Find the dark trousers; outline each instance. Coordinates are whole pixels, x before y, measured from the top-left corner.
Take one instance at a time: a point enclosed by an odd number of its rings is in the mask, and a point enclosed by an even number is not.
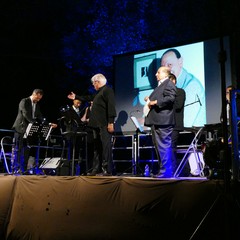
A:
[[[100,128],[94,128],[93,130],[94,148],[93,167],[93,171],[99,172],[103,171],[107,171],[108,173],[112,173],[113,171],[113,167],[112,148],[112,134],[107,131],[107,127],[102,127]]]
[[[18,171],[25,172],[27,169],[28,160],[30,156],[36,157],[36,151],[32,146],[35,142],[30,138],[24,138],[24,134],[16,132],[14,134],[15,146],[15,150],[14,171]]]
[[[172,147],[171,137],[173,129],[173,127],[171,126],[165,126],[167,127],[161,126],[152,126],[151,129],[152,135],[152,139],[155,149],[158,160],[159,166],[159,174],[165,174],[169,176],[172,176],[173,172],[172,159],[173,154]]]

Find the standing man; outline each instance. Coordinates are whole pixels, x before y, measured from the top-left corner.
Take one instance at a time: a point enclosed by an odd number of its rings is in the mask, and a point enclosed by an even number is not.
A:
[[[68,96],[69,99],[79,99],[83,101],[93,101],[92,105],[91,114],[90,114],[88,126],[93,129],[94,147],[94,151],[93,168],[92,172],[87,175],[94,176],[99,173],[105,176],[111,176],[113,173],[112,145],[112,135],[114,131],[114,120],[116,116],[115,101],[114,93],[113,89],[108,86],[106,77],[102,74],[98,73],[91,78],[91,81],[96,91],[97,91],[95,95],[89,96],[79,96],[72,92]]]
[[[230,95],[232,90],[236,90],[236,87],[234,85],[230,85],[226,87],[226,111],[227,123],[228,127],[231,123],[230,117],[231,113],[230,114],[231,110],[231,97]],[[240,102],[239,97],[237,94],[235,97],[236,101],[237,115],[238,116],[240,116]],[[223,117],[221,112],[220,121],[223,122]],[[230,129],[229,130],[230,132]]]
[[[176,92],[176,96],[173,107],[174,108],[175,118],[175,126],[172,133],[172,138],[173,156],[173,162],[174,172],[176,167],[177,161],[177,155],[176,150],[177,152],[177,146],[179,134],[179,132],[184,130],[184,105],[186,97],[186,94],[184,90],[180,88],[176,87],[177,93]],[[171,73],[169,76],[169,78],[174,84],[176,86],[177,80],[175,75]]]
[[[184,130],[184,105],[186,97],[186,92],[182,89],[177,87],[177,94],[174,103],[175,118],[176,124],[173,131],[172,136],[172,145],[174,154],[173,163],[175,169],[176,171],[177,155],[176,153],[179,134],[179,132]],[[201,153],[197,153],[199,157],[196,157],[194,153],[189,153],[188,158],[188,160],[190,168],[190,177],[199,177],[201,174],[201,170],[198,164],[202,164],[203,167],[204,163],[203,158]],[[170,73],[169,78],[175,85],[177,84],[177,80],[175,75]]]
[[[174,84],[168,77],[170,73],[170,68],[166,67],[160,67],[156,74],[156,78],[158,82],[158,86],[154,90],[148,98],[148,96],[144,98],[149,108],[149,112],[144,111],[146,115],[144,125],[148,127],[151,127],[152,139],[155,149],[159,165],[159,172],[153,177],[164,178],[172,177],[173,173],[172,162],[172,146],[171,137],[175,123],[174,111],[173,106],[175,100],[176,94],[176,88]]]
[[[19,104],[17,117],[12,127],[13,130],[15,130],[14,136],[15,144],[16,149],[17,147],[17,152],[16,157],[18,166],[17,167],[20,172],[24,171],[24,166],[22,166],[22,163],[26,163],[28,160],[27,169],[29,169],[34,166],[35,157],[31,150],[32,141],[28,137],[24,137],[29,123],[39,122],[42,123],[44,119],[40,109],[39,101],[43,98],[43,89],[34,89],[31,96],[22,99]],[[56,128],[58,125],[51,123],[52,128]]]
[[[170,68],[172,73],[177,77],[177,87],[185,90],[186,95],[186,99],[184,111],[184,115],[185,117],[184,122],[184,126],[187,127],[198,126],[202,126],[206,123],[206,119],[205,114],[206,116],[205,95],[205,90],[200,80],[183,68],[183,59],[180,53],[177,49],[169,49],[164,52],[161,58],[161,66],[165,66]]]

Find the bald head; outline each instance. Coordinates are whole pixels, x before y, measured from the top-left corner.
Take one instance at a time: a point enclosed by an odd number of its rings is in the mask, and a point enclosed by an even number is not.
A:
[[[155,76],[156,76],[157,80],[158,81],[162,80],[168,77],[171,72],[171,71],[169,67],[161,66],[158,70]]]
[[[169,49],[162,55],[161,60],[161,66],[169,67],[171,69],[171,73],[173,73],[177,78],[180,74],[183,66],[183,58],[182,58],[180,53],[175,49]]]

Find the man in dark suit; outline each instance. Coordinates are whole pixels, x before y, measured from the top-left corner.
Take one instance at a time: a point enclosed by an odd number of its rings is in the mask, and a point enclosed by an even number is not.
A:
[[[32,163],[29,162],[31,161],[29,157],[30,151],[30,146],[31,144],[25,136],[24,138],[24,134],[26,134],[27,126],[28,128],[29,123],[33,123],[38,120],[38,121],[42,121],[43,119],[42,113],[41,113],[39,104],[38,102],[42,99],[43,95],[43,90],[41,89],[34,89],[31,95],[31,96],[22,99],[19,104],[17,117],[12,127],[13,130],[15,130],[14,137],[15,141],[16,155],[17,162],[16,171],[24,172],[26,166],[26,162],[29,158],[28,168],[31,168]],[[31,156],[32,160],[33,156]]]
[[[178,137],[179,137],[179,132],[184,130],[184,106],[186,98],[186,94],[184,90],[180,88],[176,87],[177,91],[176,96],[173,107],[174,108],[175,116],[175,126],[172,133],[172,142],[173,154],[173,158],[172,163],[174,171],[175,171],[177,158],[176,154]],[[176,76],[172,73],[168,76],[171,81],[176,85],[177,81]]]
[[[22,99],[19,104],[17,117],[12,127],[13,130],[15,130],[14,136],[16,152],[17,166],[15,166],[17,171],[23,172],[25,168],[24,163],[25,165],[28,159],[29,161],[30,152],[32,143],[30,139],[25,135],[29,123],[39,122],[43,122],[43,116],[40,109],[39,102],[42,99],[43,95],[43,90],[41,89],[34,89],[31,95],[31,96]],[[33,163],[32,161],[30,164],[29,162],[27,167],[28,169],[32,167]],[[57,125],[52,123],[52,127],[57,127]],[[35,157],[31,156],[31,159]]]
[[[156,77],[158,82],[158,86],[154,90],[149,97],[144,97],[150,110],[145,117],[144,126],[151,127],[152,139],[158,160],[159,166],[159,172],[153,177],[165,178],[172,177],[173,173],[172,162],[172,154],[173,156],[172,148],[171,137],[174,125],[175,125],[175,118],[173,105],[175,100],[176,94],[176,88],[174,84],[168,77],[170,73],[170,68],[166,67],[160,67],[156,73]]]
[[[116,116],[115,99],[113,89],[108,86],[106,77],[101,73],[94,75],[91,79],[91,81],[96,91],[97,91],[95,95],[89,96],[79,96],[72,92],[68,96],[69,99],[79,99],[82,101],[93,101],[91,112],[88,125],[90,127],[93,129],[94,145],[93,171],[87,175],[93,176],[99,173],[102,175],[108,176],[113,174],[112,144],[112,135],[114,131],[114,120]]]

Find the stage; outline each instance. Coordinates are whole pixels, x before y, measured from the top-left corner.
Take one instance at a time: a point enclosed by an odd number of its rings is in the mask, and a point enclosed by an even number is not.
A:
[[[184,239],[212,239],[240,239],[240,206],[239,202],[240,196],[239,183],[231,182],[228,187],[223,180],[211,180],[204,178],[181,178],[159,179],[144,177],[120,176],[105,177],[97,176],[92,177],[84,176],[58,176],[36,175],[28,176],[0,175],[0,239],[37,240],[43,240],[116,239]]]

